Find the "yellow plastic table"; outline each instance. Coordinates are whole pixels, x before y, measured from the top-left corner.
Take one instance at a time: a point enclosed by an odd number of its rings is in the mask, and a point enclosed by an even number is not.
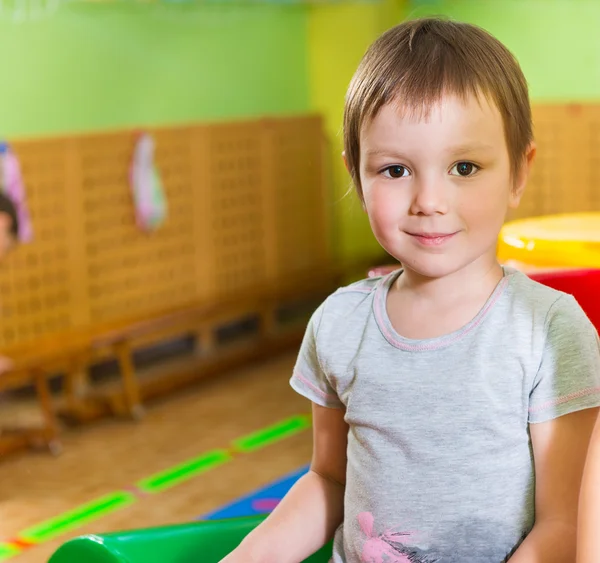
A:
[[[501,263],[509,263],[514,262],[540,268],[600,268],[600,212],[588,212],[541,216],[507,222],[500,232],[498,244],[498,258]]]

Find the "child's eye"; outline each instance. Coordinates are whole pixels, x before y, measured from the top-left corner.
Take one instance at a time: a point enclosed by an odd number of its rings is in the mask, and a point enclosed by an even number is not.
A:
[[[399,165],[395,165],[384,168],[382,171],[387,178],[395,178],[393,179],[404,177],[409,175],[409,171],[406,167]]]
[[[451,170],[451,175],[457,175],[463,177],[468,177],[472,175],[480,169],[474,164],[470,162],[460,162],[453,166]]]

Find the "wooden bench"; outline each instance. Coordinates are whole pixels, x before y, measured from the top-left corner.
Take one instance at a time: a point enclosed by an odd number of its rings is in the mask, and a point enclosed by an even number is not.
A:
[[[0,435],[0,455],[26,447],[46,446],[54,455],[63,450],[59,438],[59,417],[71,422],[85,422],[108,415],[123,416],[139,421],[143,416],[142,390],[133,361],[133,353],[136,348],[190,332],[202,333],[205,325],[226,317],[226,312],[242,314],[248,307],[241,303],[222,303],[222,307],[194,304],[180,310],[164,312],[142,318],[130,319],[76,331],[68,331],[29,345],[11,348],[2,352],[15,362],[12,370],[0,376],[0,391],[30,385],[34,386],[42,416],[42,423],[40,427],[3,429]],[[100,360],[116,359],[119,369],[118,385],[111,386],[108,391],[98,391],[89,381],[89,367]],[[57,408],[49,390],[49,378],[58,375],[64,378],[62,407]],[[154,396],[167,392],[176,386],[166,376],[159,388],[147,396]]]
[[[91,388],[83,370],[74,370],[67,377],[67,403],[73,412],[77,412],[80,418],[87,419],[103,415],[108,411],[138,419],[143,416],[143,400],[165,394],[198,379],[289,347],[298,344],[305,330],[305,318],[287,331],[276,318],[278,308],[299,299],[313,302],[324,297],[336,287],[345,269],[328,267],[318,277],[312,272],[278,280],[277,284],[249,290],[241,297],[231,297],[208,303],[193,303],[181,309],[168,311],[147,318],[126,320],[96,329],[90,337],[91,359],[116,358],[119,364],[120,386],[100,398],[92,393],[80,392]],[[161,368],[159,376],[140,381],[132,359],[133,352],[137,349],[190,334],[196,339],[200,353],[188,358],[169,373]],[[255,318],[259,324],[248,339],[228,345],[217,345],[215,332],[221,327],[250,317]]]
[[[277,283],[247,291],[244,295],[206,303],[192,303],[180,308],[61,333],[30,344],[3,350],[3,354],[14,360],[14,369],[0,376],[0,390],[34,384],[42,414],[42,427],[19,429],[0,433],[0,455],[26,447],[44,445],[55,455],[61,451],[58,415],[68,420],[82,422],[109,415],[139,420],[144,414],[143,402],[150,398],[163,395],[199,379],[298,344],[305,330],[305,319],[285,329],[276,317],[279,308],[300,299],[316,301],[323,298],[340,284],[340,279],[350,270],[355,271],[367,266],[335,267],[325,265],[320,269],[279,279]],[[135,350],[187,334],[193,334],[201,344],[199,353],[178,364],[174,371],[161,370],[157,377],[141,380],[134,365],[133,354]],[[258,327],[249,339],[226,346],[217,345],[214,332],[223,325],[249,316],[258,318]],[[116,359],[119,369],[118,383],[103,391],[96,389],[89,379],[89,366],[106,359]],[[64,374],[63,406],[57,409],[50,393],[48,379],[55,374]]]
[[[54,455],[62,450],[59,438],[59,430],[48,382],[49,376],[66,368],[88,355],[89,341],[83,333],[59,334],[28,345],[15,346],[3,352],[13,360],[13,368],[8,372],[0,375],[0,392],[30,384],[34,384],[43,420],[41,427],[27,428],[5,428],[0,433],[0,456],[12,451],[30,446],[46,445]]]

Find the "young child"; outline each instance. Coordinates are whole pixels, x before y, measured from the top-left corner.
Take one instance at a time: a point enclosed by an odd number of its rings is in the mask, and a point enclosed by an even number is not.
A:
[[[13,202],[7,196],[0,192],[0,262],[4,260],[6,256],[17,243],[19,226],[17,212]],[[0,355],[0,374],[9,370],[12,366],[11,360]]]
[[[522,273],[498,264],[495,245],[508,208],[518,206],[535,153],[527,86],[517,61],[499,41],[475,26],[432,18],[405,22],[384,33],[367,51],[350,85],[346,101],[344,123],[345,161],[379,243],[403,268],[339,289],[316,310],[309,324],[291,381],[293,388],[313,402],[314,448],[311,471],[297,482],[273,513],[223,561],[227,563],[299,563],[334,536],[333,563],[370,563],[568,563],[575,560],[577,504],[586,451],[600,404],[600,357],[597,333],[574,298],[534,282]]]
[[[18,238],[18,230],[19,228],[17,212],[14,204],[6,195],[0,192],[0,261],[3,260],[10,251],[16,245]]]

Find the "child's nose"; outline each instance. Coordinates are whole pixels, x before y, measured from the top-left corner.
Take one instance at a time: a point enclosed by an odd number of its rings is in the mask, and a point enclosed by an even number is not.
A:
[[[429,179],[414,183],[414,193],[411,206],[411,213],[415,215],[428,215],[445,214],[448,210],[448,195],[446,187],[439,179]]]

